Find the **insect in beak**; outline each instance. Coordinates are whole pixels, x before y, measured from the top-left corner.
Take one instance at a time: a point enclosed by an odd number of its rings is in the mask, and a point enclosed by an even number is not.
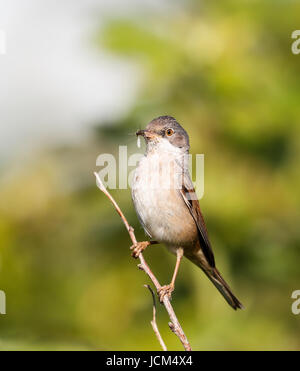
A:
[[[147,140],[151,140],[157,138],[158,136],[157,134],[151,131],[145,130],[140,130],[136,132],[136,136],[142,136]]]

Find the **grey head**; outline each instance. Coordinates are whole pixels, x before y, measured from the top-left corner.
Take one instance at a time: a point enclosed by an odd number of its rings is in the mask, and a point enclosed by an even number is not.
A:
[[[161,116],[154,119],[147,125],[145,130],[140,130],[136,132],[136,136],[140,135],[144,137],[147,145],[151,145],[153,148],[159,144],[163,143],[167,144],[167,142],[177,149],[183,152],[189,152],[189,137],[187,133],[174,117],[168,116]]]

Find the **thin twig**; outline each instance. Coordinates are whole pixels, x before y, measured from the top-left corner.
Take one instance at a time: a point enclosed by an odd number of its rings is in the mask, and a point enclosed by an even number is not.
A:
[[[154,332],[161,346],[164,351],[167,351],[167,348],[163,340],[158,328],[156,320],[156,304],[155,295],[150,285],[144,285],[144,287],[148,288],[151,293],[153,301],[153,318],[151,322],[150,322],[152,326]]]
[[[190,351],[192,350],[188,340],[177,318],[169,299],[166,294],[163,299],[163,303],[167,311],[171,321],[169,324],[169,326],[172,331],[178,337],[186,351]],[[129,224],[123,213],[117,203],[104,186],[98,174],[94,172],[97,181],[97,185],[100,190],[106,195],[113,205],[121,218],[127,230],[132,241],[133,245],[137,245],[137,241],[134,232],[134,230]],[[158,291],[160,290],[161,286],[159,282],[151,270],[143,257],[142,253],[139,254],[140,264],[137,266],[146,273],[149,277]]]

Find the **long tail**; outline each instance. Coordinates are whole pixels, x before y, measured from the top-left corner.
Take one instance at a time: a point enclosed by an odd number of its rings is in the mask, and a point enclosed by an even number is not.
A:
[[[228,303],[233,309],[244,309],[242,304],[235,296],[232,292],[229,286],[223,278],[217,268],[210,266],[207,261],[201,249],[198,249],[198,251],[192,250],[193,251],[185,250],[185,256],[195,264],[203,270],[206,275],[215,286],[225,299]]]
[[[211,268],[208,270],[201,267],[204,272],[210,280],[215,286],[225,299],[230,306],[234,309],[244,309],[243,305],[242,304],[235,296],[232,292],[229,286],[223,278],[217,268]]]

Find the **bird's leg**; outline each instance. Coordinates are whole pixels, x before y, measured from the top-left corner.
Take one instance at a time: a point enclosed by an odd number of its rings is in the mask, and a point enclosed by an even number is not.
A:
[[[132,245],[130,248],[132,251],[132,257],[137,258],[139,257],[140,253],[144,251],[149,245],[158,244],[158,242],[156,241],[145,241],[141,242],[137,242],[137,244],[136,245]]]
[[[168,296],[171,300],[171,295],[174,290],[175,286],[175,282],[176,278],[183,255],[183,248],[178,248],[176,252],[177,256],[176,264],[171,282],[169,285],[162,286],[158,291],[159,298],[160,302],[163,302],[163,299],[165,295],[169,295]]]

